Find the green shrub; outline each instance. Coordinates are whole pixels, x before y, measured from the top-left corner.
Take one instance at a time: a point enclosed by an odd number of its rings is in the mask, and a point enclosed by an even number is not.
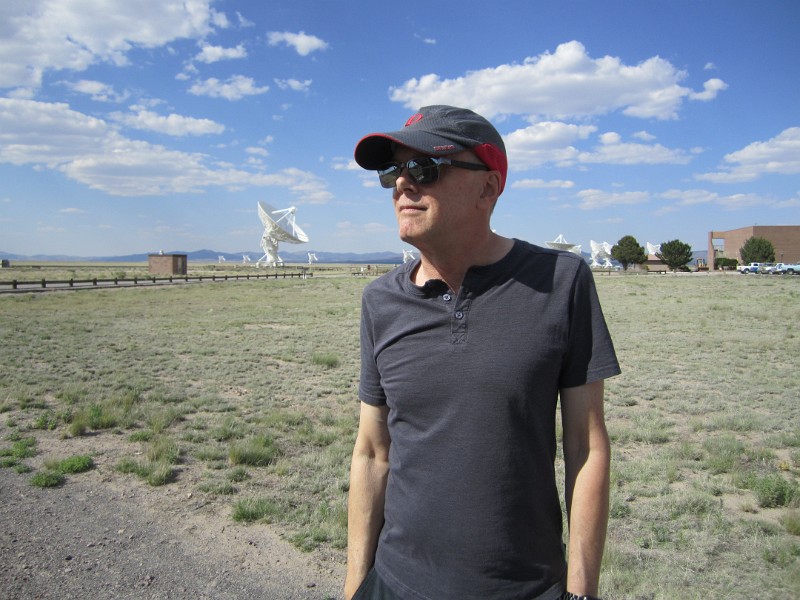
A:
[[[175,476],[175,471],[169,464],[161,463],[149,463],[147,466],[147,473],[144,478],[147,483],[152,486],[159,486],[167,484],[173,481]]]
[[[155,486],[165,485],[173,480],[175,473],[171,465],[162,462],[138,461],[128,458],[123,458],[116,464],[116,470],[122,473],[130,474],[134,474],[143,479],[150,485]]]
[[[276,516],[282,512],[280,505],[273,500],[262,498],[245,498],[236,502],[233,506],[232,517],[234,521],[251,523],[256,521],[263,520],[270,522]]]
[[[250,479],[250,475],[245,468],[240,466],[230,470],[227,475],[228,479],[234,482],[242,482]]]
[[[153,431],[149,430],[140,430],[135,432],[128,436],[128,440],[132,442],[147,442],[153,439],[154,435],[155,435]]]
[[[59,419],[50,409],[37,417],[32,426],[33,429],[48,430],[54,430],[58,425]]]
[[[91,470],[95,466],[92,458],[85,455],[75,455],[62,460],[56,463],[54,470],[63,474],[73,474],[85,472]]]
[[[29,437],[27,438],[23,438],[15,442],[12,447],[10,452],[11,456],[19,459],[32,457],[36,455],[35,447],[37,443],[35,438]]]
[[[340,358],[336,354],[330,353],[316,353],[312,355],[312,363],[330,369],[338,367],[340,364]]]
[[[152,440],[147,449],[146,454],[148,461],[155,463],[175,464],[179,462],[181,453],[178,444],[172,439],[166,436],[158,436]]]
[[[230,481],[210,481],[199,485],[198,488],[200,491],[217,495],[235,495],[239,490]]]
[[[279,450],[274,441],[270,436],[264,435],[259,435],[237,443],[232,445],[229,452],[229,461],[231,465],[267,466],[273,462],[280,454]]]
[[[61,473],[47,470],[38,472],[31,477],[30,484],[34,486],[43,488],[52,487],[57,487],[63,484],[65,480],[65,476]]]
[[[727,258],[722,257],[714,259],[716,266],[720,269],[735,269],[738,265],[738,261],[733,258]]]
[[[788,533],[796,536],[800,536],[800,511],[796,510],[789,511],[780,518],[781,523]]]
[[[723,436],[706,440],[702,445],[708,454],[704,462],[708,470],[713,474],[730,473],[739,463],[740,459],[744,452],[744,445],[732,436]]]
[[[753,491],[760,507],[765,508],[783,507],[789,505],[799,494],[797,485],[790,482],[777,474],[772,474],[756,479],[753,484]]]

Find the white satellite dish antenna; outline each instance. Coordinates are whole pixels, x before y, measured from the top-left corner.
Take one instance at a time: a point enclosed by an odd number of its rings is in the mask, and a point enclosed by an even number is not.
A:
[[[607,242],[595,242],[594,240],[590,240],[591,250],[591,267],[596,268],[613,268],[613,264],[611,262],[611,255],[612,245]]]
[[[242,259],[243,264],[247,264],[251,262],[251,259],[249,255],[243,254],[243,261]]]
[[[563,234],[559,234],[559,236],[555,240],[546,242],[547,247],[554,249],[562,250],[574,253],[580,255],[581,249],[581,245],[569,243],[566,239]]]
[[[648,256],[654,256],[661,252],[661,244],[652,244],[649,242],[646,243],[646,248]]]
[[[218,263],[221,263],[219,264],[226,262],[226,258],[222,255],[219,255],[218,258]]]
[[[405,250],[404,248],[403,253],[403,263],[406,263],[415,260],[415,258],[412,250]]]
[[[309,252],[308,253],[308,264],[311,265],[313,261],[314,262],[318,261],[318,260],[315,253]]]
[[[261,247],[265,254],[257,262],[257,266],[264,264],[271,266],[282,265],[283,261],[278,254],[278,242],[297,243],[304,243],[309,241],[308,236],[296,224],[295,219],[296,207],[292,206],[286,209],[277,210],[265,202],[258,201],[258,213],[264,228],[261,240]]]

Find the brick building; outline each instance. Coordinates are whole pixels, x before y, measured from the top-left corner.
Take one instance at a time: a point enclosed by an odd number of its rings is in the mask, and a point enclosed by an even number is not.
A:
[[[148,269],[150,274],[157,275],[187,275],[187,254],[160,254],[152,254],[148,255]]]
[[[728,231],[711,231],[708,235],[708,263],[709,269],[714,270],[717,258],[732,258],[742,263],[740,251],[746,241],[753,236],[766,239],[772,243],[775,250],[775,262],[793,263],[800,262],[800,225],[782,226],[762,226],[756,225]]]

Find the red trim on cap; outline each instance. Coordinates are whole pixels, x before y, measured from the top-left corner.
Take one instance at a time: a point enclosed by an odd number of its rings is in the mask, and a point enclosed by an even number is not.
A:
[[[506,154],[494,145],[486,143],[472,147],[471,150],[482,162],[492,170],[500,171],[501,177],[501,184],[499,193],[503,192],[505,185],[507,176],[508,166]]]
[[[423,117],[422,113],[416,113],[407,120],[404,126],[407,127],[416,123],[423,119]]]

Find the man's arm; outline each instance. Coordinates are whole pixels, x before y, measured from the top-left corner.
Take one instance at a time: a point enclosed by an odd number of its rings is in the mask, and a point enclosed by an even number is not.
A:
[[[344,591],[345,599],[350,599],[365,578],[373,564],[379,534],[383,525],[385,491],[389,467],[389,454],[390,438],[387,425],[388,406],[376,407],[362,402],[361,407],[359,428],[352,457],[348,506],[348,537],[347,572]]]
[[[597,595],[602,557],[605,541],[609,508],[610,444],[605,424],[603,407],[604,385],[602,380],[588,384],[560,390],[565,464],[565,498],[569,527],[567,591],[579,595]]]

